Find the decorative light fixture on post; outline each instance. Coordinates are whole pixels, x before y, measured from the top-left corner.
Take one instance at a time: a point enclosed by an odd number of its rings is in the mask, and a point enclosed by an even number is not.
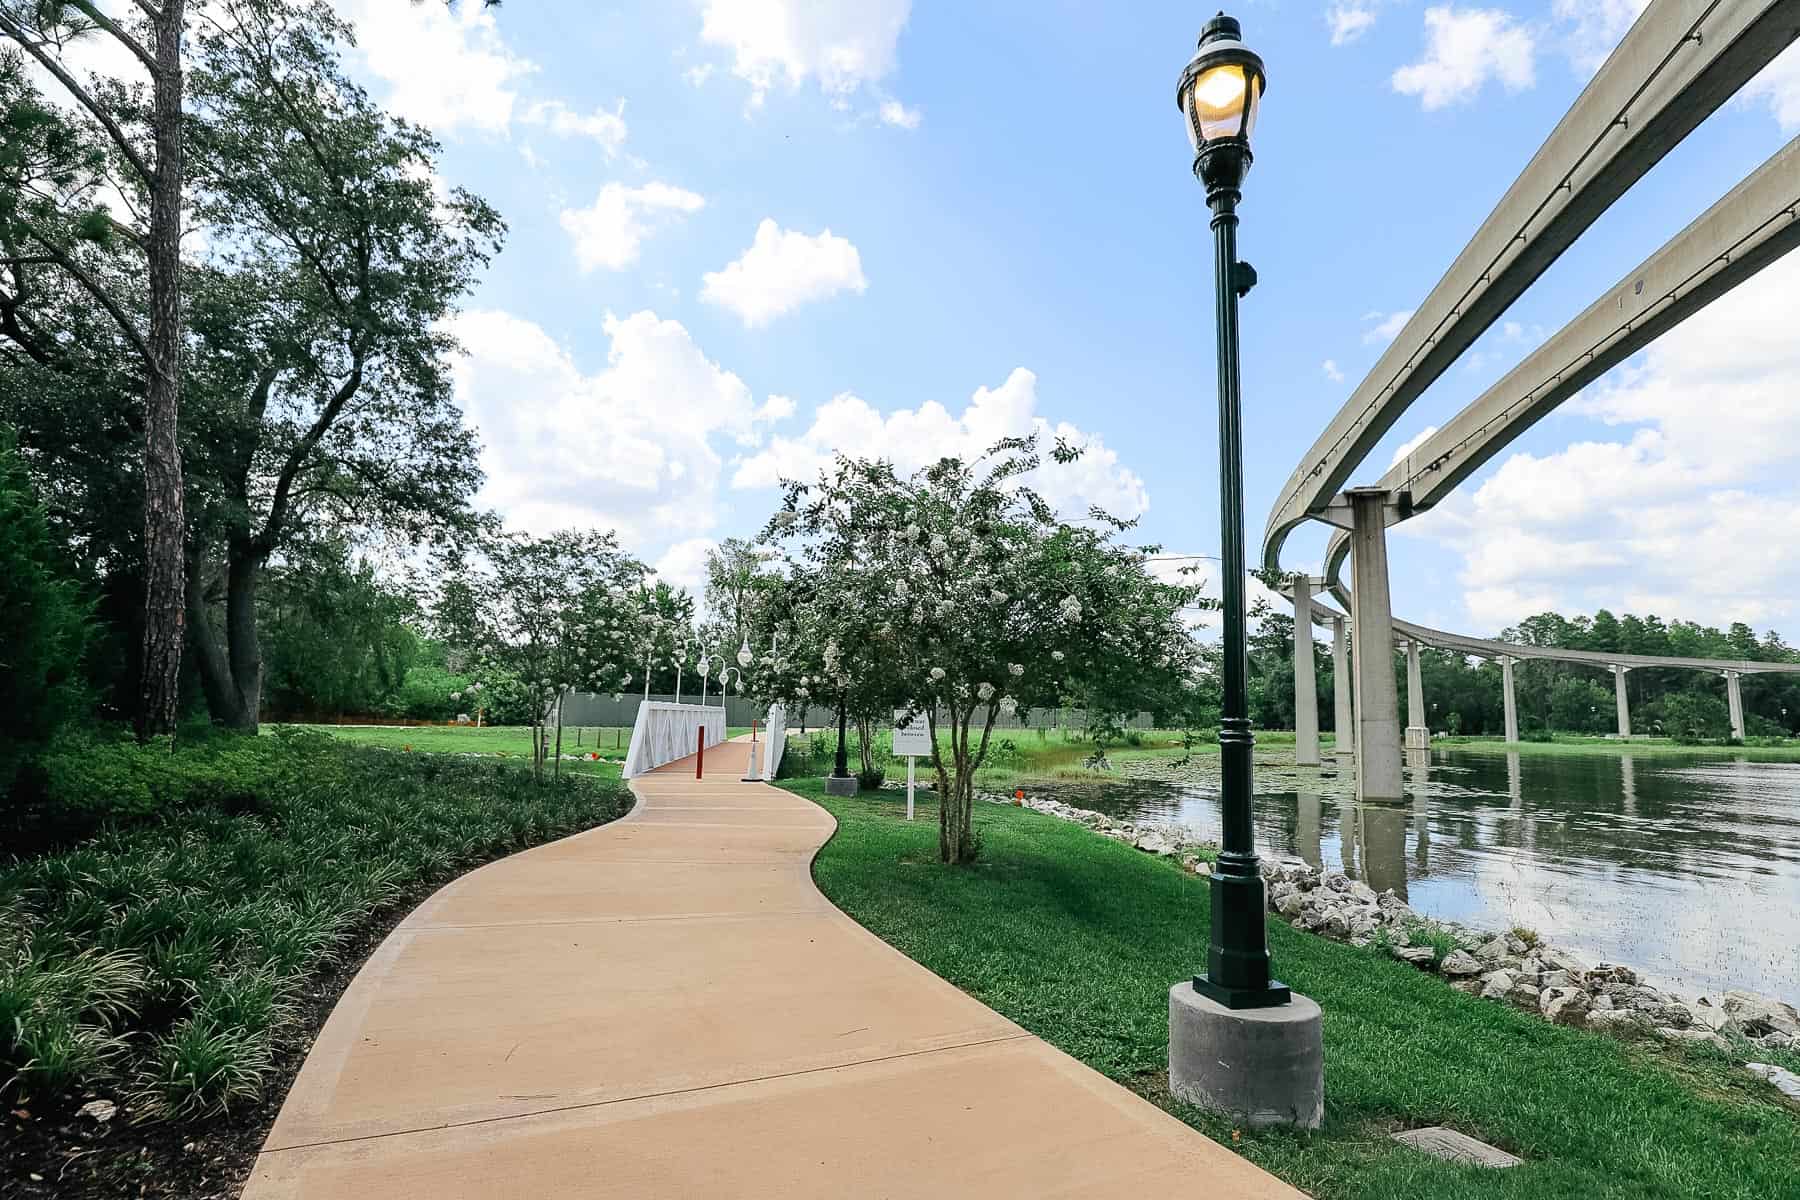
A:
[[[708,654],[703,652],[697,662],[697,668],[702,676],[703,684],[701,707],[706,707],[706,696],[707,680],[711,670],[712,661],[717,659],[722,669],[725,662],[723,656],[715,654]],[[723,676],[721,671],[721,686],[723,689]]]
[[[1215,244],[1223,625],[1223,699],[1220,731],[1223,817],[1222,851],[1211,878],[1211,920],[1207,970],[1170,990],[1170,1086],[1176,1096],[1256,1125],[1287,1124],[1317,1128],[1323,1111],[1321,1015],[1317,1005],[1272,978],[1265,926],[1265,888],[1254,847],[1252,759],[1254,742],[1248,717],[1246,615],[1238,302],[1257,283],[1254,270],[1236,257],[1240,187],[1252,162],[1250,143],[1266,82],[1263,61],[1242,42],[1239,22],[1221,13],[1208,23],[1178,82],[1177,100],[1194,151],[1193,172],[1205,186]]]

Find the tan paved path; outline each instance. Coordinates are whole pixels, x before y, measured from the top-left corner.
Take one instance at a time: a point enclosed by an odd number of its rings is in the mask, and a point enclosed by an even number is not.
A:
[[[1300,1194],[1026,1032],[887,946],[831,906],[812,885],[809,861],[835,828],[831,817],[809,801],[768,785],[740,783],[747,746],[732,744],[708,752],[706,780],[696,783],[691,759],[636,781],[637,809],[613,824],[485,866],[444,888],[402,923],[357,976],[322,1031],[278,1117],[246,1189],[246,1200],[537,1200],[555,1197],[1132,1197],[1294,1198]]]

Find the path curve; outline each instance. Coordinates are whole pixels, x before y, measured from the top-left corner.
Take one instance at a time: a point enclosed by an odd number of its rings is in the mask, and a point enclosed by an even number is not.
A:
[[[1155,1189],[1220,1198],[1299,1198],[1298,1192],[995,1013],[877,939],[830,904],[813,885],[809,865],[836,825],[817,805],[782,789],[740,781],[748,745],[734,742],[708,752],[708,777],[696,782],[691,759],[632,781],[638,805],[621,821],[484,866],[445,887],[400,924],[357,975],[319,1035],[269,1135],[244,1194],[246,1200],[475,1200],[479,1198],[762,1196],[782,1197],[1141,1196]]]

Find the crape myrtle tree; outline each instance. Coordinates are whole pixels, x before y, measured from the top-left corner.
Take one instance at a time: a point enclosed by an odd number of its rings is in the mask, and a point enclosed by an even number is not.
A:
[[[694,600],[690,594],[663,581],[645,578],[635,589],[631,602],[633,615],[631,660],[634,678],[639,680],[643,695],[675,695],[679,681],[684,693],[690,678],[697,686],[693,665],[700,641],[695,624]]]
[[[1004,439],[972,462],[950,457],[902,478],[889,462],[841,458],[812,485],[792,483],[765,536],[793,543],[793,556],[820,577],[816,610],[857,614],[845,633],[866,638],[856,651],[839,641],[846,669],[885,673],[906,707],[926,714],[932,734],[940,809],[940,858],[947,863],[968,862],[977,854],[972,822],[973,778],[987,755],[993,726],[1001,713],[1056,702],[1078,689],[1117,712],[1153,676],[1180,677],[1192,650],[1179,616],[1196,591],[1155,580],[1146,567],[1147,548],[1126,547],[1114,539],[1131,525],[1094,510],[1082,524],[1065,523],[1023,477],[1043,466],[1034,438]],[[1074,461],[1080,450],[1059,441],[1051,453],[1058,466]]]
[[[637,599],[646,568],[622,552],[611,532],[565,531],[539,537],[521,533],[503,534],[486,541],[476,562],[463,563],[451,572],[438,613],[470,651],[464,670],[481,678],[504,675],[521,681],[533,735],[535,775],[541,779],[544,759],[552,752],[560,773],[561,705],[572,690],[620,694],[634,681],[632,661],[641,619]],[[546,730],[555,726],[556,746],[547,745]]]

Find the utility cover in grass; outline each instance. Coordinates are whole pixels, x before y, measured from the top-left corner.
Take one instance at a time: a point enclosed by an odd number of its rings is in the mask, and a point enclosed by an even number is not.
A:
[[[1493,1168],[1504,1168],[1519,1165],[1524,1161],[1518,1157],[1452,1129],[1441,1127],[1428,1127],[1394,1134],[1394,1139],[1421,1151],[1446,1160]]]

